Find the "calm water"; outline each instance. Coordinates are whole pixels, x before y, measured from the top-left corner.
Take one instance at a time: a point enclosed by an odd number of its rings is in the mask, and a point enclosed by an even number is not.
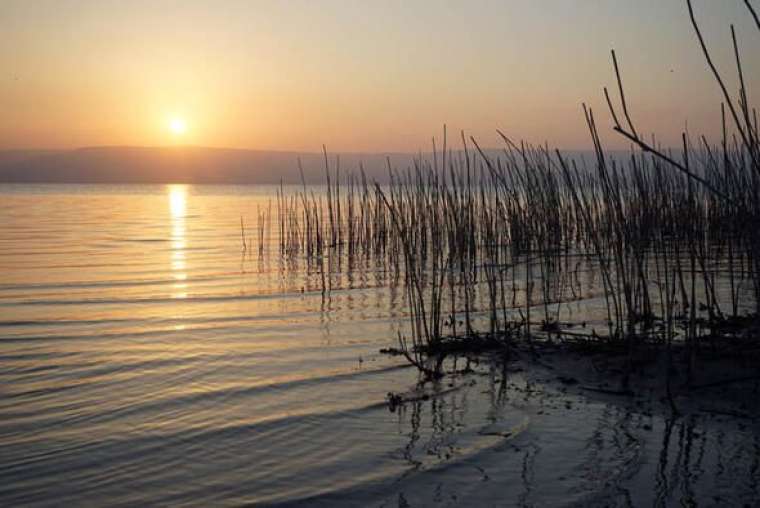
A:
[[[411,390],[418,377],[401,360],[377,354],[380,348],[391,346],[404,316],[403,292],[392,284],[384,267],[370,263],[334,271],[332,297],[323,300],[318,275],[304,265],[283,262],[276,256],[241,252],[240,216],[246,217],[247,236],[255,237],[255,216],[273,197],[274,188],[163,186],[30,186],[0,185],[0,505],[216,505],[277,504],[407,506],[430,505],[634,505],[698,500],[702,505],[757,502],[760,436],[752,422],[738,426],[731,420],[690,418],[669,422],[643,410],[569,394],[540,381],[549,371],[517,372],[506,378],[498,366],[482,364],[472,373],[427,388],[429,396],[390,412],[385,393]]]

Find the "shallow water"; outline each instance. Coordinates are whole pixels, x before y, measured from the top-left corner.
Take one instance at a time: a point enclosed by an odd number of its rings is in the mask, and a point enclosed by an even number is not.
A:
[[[331,297],[323,299],[318,275],[310,267],[242,250],[240,218],[244,217],[249,242],[257,212],[273,199],[273,187],[36,185],[0,185],[0,505],[216,505],[273,504],[418,506],[423,505],[545,505],[736,504],[757,502],[760,444],[755,423],[704,417],[668,421],[646,409],[560,390],[545,370],[506,373],[485,361],[471,373],[428,387],[428,396],[390,411],[385,394],[413,389],[418,377],[401,359],[379,355],[378,349],[394,345],[398,327],[404,323],[403,294],[382,266],[369,261],[334,271]]]

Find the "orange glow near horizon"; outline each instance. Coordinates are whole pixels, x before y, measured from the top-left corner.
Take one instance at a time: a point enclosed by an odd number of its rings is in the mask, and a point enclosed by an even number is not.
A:
[[[0,127],[0,148],[71,148],[101,145],[187,145],[319,152],[323,143],[335,152],[411,152],[430,148],[430,140],[447,123],[454,143],[461,128],[487,146],[502,146],[496,128],[514,138],[566,148],[588,148],[590,142],[580,103],[594,107],[601,135],[610,148],[626,148],[629,143],[612,133],[601,88],[615,84],[608,50],[616,48],[637,127],[656,134],[663,143],[679,144],[686,121],[692,134],[719,135],[720,98],[693,37],[683,2],[640,1],[580,2],[486,1],[474,8],[466,2],[353,2],[346,0],[289,3],[273,1],[250,2],[198,0],[191,2],[107,2],[84,0],[65,10],[52,0],[0,2],[0,25],[8,51],[0,52],[0,102],[4,107]],[[751,51],[755,29],[740,3],[695,1],[695,8],[720,68],[732,69],[729,23],[735,23],[740,41]],[[745,58],[745,79],[752,84],[760,78],[760,62]]]

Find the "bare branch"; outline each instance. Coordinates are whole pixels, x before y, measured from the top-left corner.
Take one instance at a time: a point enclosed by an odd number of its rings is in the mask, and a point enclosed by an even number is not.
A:
[[[750,12],[753,17],[758,29],[759,31],[760,29],[760,20],[758,17],[758,15],[753,7],[749,1],[750,0],[744,0],[744,2],[746,6]]]
[[[743,129],[737,112],[721,76],[713,62],[695,17],[692,5],[690,0],[686,0],[692,25],[698,38],[699,42],[708,65],[720,87],[733,118],[737,129],[743,141],[748,148],[751,146],[746,134]]]
[[[615,126],[614,130],[634,143],[644,151],[652,154],[665,161],[685,174],[690,178],[695,180],[703,185],[709,190],[715,194],[729,202],[735,202],[729,196],[719,190],[709,182],[703,178],[693,173],[687,168],[683,164],[679,163],[673,159],[632,134]]]
[[[733,23],[731,26],[731,31],[733,46],[740,85],[739,95],[740,93],[740,106],[746,127],[751,147],[755,145],[755,141],[753,133],[752,123],[750,116],[749,105],[745,86],[740,54]]]
[[[611,50],[614,68],[618,84],[621,102],[625,118],[631,131],[634,135],[638,137],[638,136],[629,115],[623,87],[616,56],[615,51]]]
[[[616,114],[615,110],[613,106],[606,86],[603,89],[606,101],[612,117],[616,127],[621,127]]]

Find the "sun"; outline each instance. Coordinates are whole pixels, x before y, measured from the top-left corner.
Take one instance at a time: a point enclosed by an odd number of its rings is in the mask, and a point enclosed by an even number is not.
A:
[[[183,118],[177,117],[172,117],[169,122],[168,127],[170,131],[173,135],[178,136],[183,135],[187,130],[187,124]]]

